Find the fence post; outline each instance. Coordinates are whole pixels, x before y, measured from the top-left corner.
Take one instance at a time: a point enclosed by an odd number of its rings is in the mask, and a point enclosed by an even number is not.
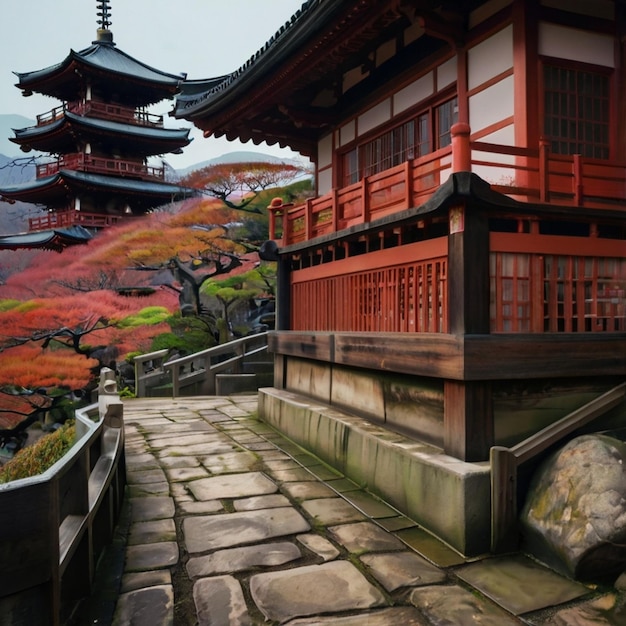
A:
[[[574,201],[577,206],[583,206],[583,188],[582,165],[582,158],[580,154],[573,155],[574,197]]]
[[[512,451],[507,448],[499,446],[493,446],[490,450],[491,482],[491,508],[492,512],[491,531],[491,549],[494,554],[517,550],[518,539],[517,516],[517,461]]]
[[[549,166],[548,162],[549,158],[549,145],[548,141],[542,139],[539,143],[539,190],[540,202],[548,203],[550,198],[549,187]]]

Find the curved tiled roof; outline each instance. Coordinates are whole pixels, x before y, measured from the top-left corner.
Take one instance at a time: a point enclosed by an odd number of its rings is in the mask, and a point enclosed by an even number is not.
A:
[[[170,129],[133,124],[129,124],[98,118],[77,115],[66,110],[60,118],[51,123],[39,126],[35,126],[14,130],[16,136],[10,140],[20,145],[28,146],[32,141],[32,147],[39,150],[55,152],[59,151],[42,145],[46,140],[66,129],[70,131],[74,129],[84,130],[86,135],[107,133],[121,136],[132,142],[134,149],[146,155],[161,154],[184,147],[189,144],[189,129]]]
[[[177,200],[198,195],[198,190],[170,183],[154,181],[149,181],[69,170],[63,169],[53,175],[16,185],[0,188],[0,195],[10,199],[21,200],[33,202],[43,202],[49,197],[51,192],[56,189],[56,196],[63,197],[69,194],[69,189],[76,188],[88,188],[99,191],[117,194],[145,197],[148,205],[150,198],[158,200]]]
[[[24,73],[14,72],[20,81],[18,87],[25,88],[44,79],[48,79],[66,69],[74,62],[90,67],[148,82],[161,84],[173,87],[177,87],[181,81],[185,79],[186,74],[175,75],[158,70],[135,59],[117,48],[115,44],[95,42],[89,47],[77,52],[72,49],[64,60],[54,65],[35,71]]]
[[[248,77],[251,71],[255,70],[261,65],[261,61],[270,63],[276,60],[268,58],[279,54],[288,55],[289,51],[282,49],[287,40],[297,39],[297,26],[305,21],[309,21],[315,11],[323,8],[332,10],[340,8],[341,3],[334,0],[307,0],[288,22],[281,26],[267,42],[239,68],[230,74],[203,80],[187,81],[182,83],[180,92],[177,96],[173,116],[180,118],[193,116],[201,111],[205,102],[225,91],[244,76]],[[294,41],[295,45],[300,45],[300,41]]]
[[[187,75],[183,73],[176,75],[161,71],[137,60],[117,48],[113,41],[94,41],[89,47],[77,52],[73,50],[59,63],[39,70],[23,73],[14,72],[19,80],[16,86],[23,90],[25,96],[33,92],[45,94],[66,101],[76,100],[81,97],[86,75],[91,77],[92,87],[106,92],[110,90],[110,85],[115,84],[121,102],[128,102],[137,106],[152,104],[165,99],[171,99],[178,91],[180,85]]]
[[[89,231],[80,225],[75,225],[67,228],[50,230],[38,232],[18,234],[5,236],[0,237],[0,249],[16,250],[19,249],[42,249],[60,251],[66,247],[79,244],[86,243],[94,237]]]

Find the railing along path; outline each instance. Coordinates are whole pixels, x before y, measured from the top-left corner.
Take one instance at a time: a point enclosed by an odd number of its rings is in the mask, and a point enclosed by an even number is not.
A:
[[[138,397],[145,397],[151,388],[171,386],[172,397],[178,397],[184,388],[194,388],[194,394],[216,395],[216,377],[223,373],[242,373],[245,362],[251,357],[267,352],[267,332],[240,338],[225,344],[218,345],[190,355],[167,361],[168,350],[161,350],[135,357],[135,392]]]
[[[98,403],[76,411],[76,443],[63,457],[41,475],[0,484],[0,598],[0,623],[43,624],[57,626],[64,623],[79,599],[89,595],[97,563],[106,545],[111,541],[123,501],[125,483],[123,408],[117,390],[114,372],[105,368],[102,372]]]

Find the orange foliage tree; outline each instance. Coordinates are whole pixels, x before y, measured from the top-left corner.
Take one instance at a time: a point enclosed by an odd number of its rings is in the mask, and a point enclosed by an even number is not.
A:
[[[283,186],[292,182],[308,171],[304,167],[286,163],[253,162],[249,163],[228,163],[211,165],[193,172],[183,180],[184,184],[201,190],[210,196],[218,199],[226,206],[232,209],[257,213],[261,212],[260,208],[250,206],[261,192],[271,187]]]

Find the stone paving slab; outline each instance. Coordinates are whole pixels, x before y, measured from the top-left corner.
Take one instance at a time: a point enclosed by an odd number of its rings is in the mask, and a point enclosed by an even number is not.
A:
[[[236,511],[245,511],[261,509],[275,508],[289,506],[290,502],[285,496],[278,494],[269,494],[271,495],[254,496],[254,497],[238,499],[233,502],[233,506]]]
[[[312,533],[306,533],[308,534],[298,535],[296,538],[298,542],[321,558],[325,562],[336,559],[340,554],[339,550],[326,538],[320,535]]]
[[[355,553],[398,550],[402,550],[404,546],[401,541],[392,534],[385,531],[375,524],[370,521],[357,523],[345,524],[334,526],[328,528],[330,534],[337,542],[345,547],[349,551]]]
[[[247,496],[255,496],[275,493],[278,489],[275,483],[260,472],[251,472],[246,474],[238,474],[222,475],[193,481],[189,483],[189,489],[198,501],[226,498],[239,498]]]
[[[366,554],[360,557],[361,561],[368,567],[372,574],[389,593],[403,587],[412,587],[433,584],[444,583],[448,577],[443,571],[413,552],[404,551],[384,554]]]
[[[134,545],[159,542],[162,541],[177,541],[175,524],[173,519],[168,518],[166,519],[137,522],[131,526],[128,538],[128,545]]]
[[[380,606],[385,604],[385,598],[381,592],[364,577],[355,566],[346,561],[335,561],[328,563],[254,575],[250,580],[250,590],[255,603],[268,620],[274,620],[284,623],[293,618],[324,613],[345,611]]]
[[[198,626],[250,626],[251,622],[249,618],[246,603],[240,583],[232,576],[227,575],[201,579],[194,584],[193,591],[193,596],[197,612]]]
[[[341,498],[325,498],[321,499],[307,500],[302,503],[302,508],[312,517],[318,522],[326,526],[365,519],[365,515]]]
[[[170,567],[177,564],[179,557],[179,550],[178,543],[174,541],[167,541],[165,542],[153,543],[137,545],[129,545],[126,552],[126,567],[128,571],[142,571],[155,570]]]
[[[588,594],[589,589],[583,585],[565,578],[548,569],[542,567],[530,559],[521,555],[488,559],[463,567],[457,571],[458,576],[513,614],[519,615],[545,608],[551,605],[561,604]]]
[[[226,398],[145,399],[125,401],[126,449],[131,498],[124,575],[120,578],[115,626],[161,626],[258,626],[271,623],[292,626],[514,626],[625,626],[626,584],[610,593],[581,586],[535,564],[536,570],[509,557],[466,563],[464,558],[398,512],[249,414],[257,409],[255,396]]]
[[[160,496],[154,497],[145,497],[131,498],[131,517],[132,521],[142,521],[174,517],[175,507],[172,497]]]
[[[427,619],[426,623],[430,626],[460,626],[476,624],[482,626],[517,626],[521,623],[502,609],[468,590],[456,585],[450,586],[434,586],[419,588],[413,591],[410,596],[411,603],[418,607]]]
[[[249,543],[265,541],[272,538],[301,533],[309,530],[310,526],[301,514],[292,507],[283,507],[272,509],[232,513],[226,516],[194,517],[185,518],[183,522],[183,534],[188,553],[203,552],[216,549],[236,546]]]
[[[206,556],[190,558],[186,566],[190,578],[196,578],[228,573],[241,572],[252,568],[282,565],[301,558],[301,552],[295,544],[288,542],[278,542],[220,550]]]
[[[174,593],[171,585],[149,587],[132,591],[121,595],[118,600],[113,626],[138,626],[142,625],[159,626],[174,626]]]

